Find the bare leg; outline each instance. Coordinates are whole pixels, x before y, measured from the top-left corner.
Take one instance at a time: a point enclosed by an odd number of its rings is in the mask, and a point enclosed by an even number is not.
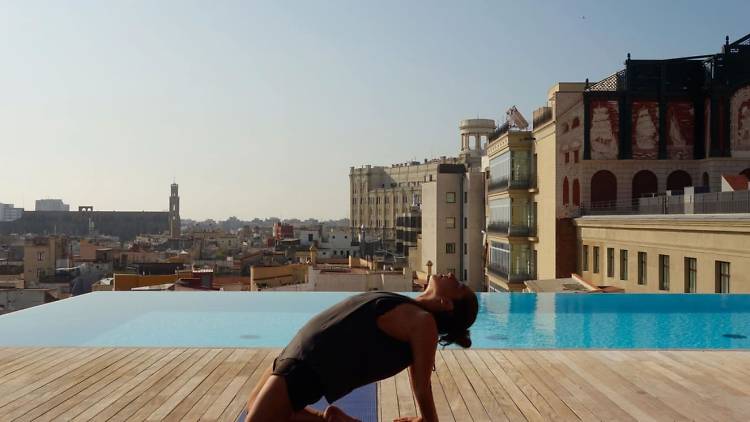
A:
[[[354,422],[358,420],[345,414],[342,410],[335,406],[329,406],[323,413],[309,406],[298,412],[293,412],[289,398],[286,383],[283,377],[272,375],[272,368],[268,368],[263,374],[249,396],[247,404],[248,414],[245,422],[289,420],[291,422]]]
[[[285,381],[282,377],[272,376],[272,368],[268,368],[263,374],[249,396],[247,404],[248,414],[245,422],[256,421],[270,421],[287,420],[297,422],[320,422],[326,420],[322,413],[310,407],[298,412],[293,412],[289,399]]]

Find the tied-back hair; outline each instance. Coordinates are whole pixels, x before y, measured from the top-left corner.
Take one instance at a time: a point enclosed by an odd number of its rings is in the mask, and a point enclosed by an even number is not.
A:
[[[443,311],[434,313],[434,315],[439,335],[438,342],[441,346],[445,347],[451,344],[456,344],[464,348],[470,348],[472,343],[469,328],[474,322],[476,318],[478,310],[478,301],[476,295],[472,293],[466,295],[460,299],[453,300],[453,309],[450,311]]]

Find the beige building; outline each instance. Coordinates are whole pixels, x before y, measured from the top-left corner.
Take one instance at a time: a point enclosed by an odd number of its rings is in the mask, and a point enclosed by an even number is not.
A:
[[[488,257],[487,270],[488,290],[522,290],[524,286],[523,281],[535,278],[536,270],[534,244],[537,240],[536,233],[536,219],[537,207],[533,197],[537,193],[532,151],[533,139],[529,130],[513,130],[509,128],[498,134],[488,147],[488,154],[490,166],[487,193],[487,239]]]
[[[409,213],[413,207],[422,203],[422,184],[435,181],[441,166],[461,164],[468,168],[481,166],[481,157],[488,141],[488,136],[496,127],[493,119],[468,119],[460,122],[460,134],[461,150],[458,157],[441,157],[436,159],[395,164],[388,167],[367,165],[359,168],[351,167],[349,176],[350,180],[350,217],[352,234],[359,233],[363,228],[367,239],[381,239],[386,249],[395,250],[396,236],[396,219],[401,214]]]
[[[57,268],[66,268],[70,266],[69,243],[67,238],[55,236],[48,237],[37,237],[27,240],[24,247],[24,279],[26,288],[37,288],[43,286],[41,283],[54,283],[55,273]],[[43,284],[47,286],[50,284]]]
[[[428,262],[432,263],[431,273],[454,273],[459,280],[467,281],[472,288],[479,291],[484,290],[484,269],[482,239],[482,232],[484,228],[484,209],[485,173],[477,167],[472,167],[467,170],[463,165],[454,165],[441,168],[433,181],[422,184],[423,201],[421,207],[421,232],[417,247],[410,252],[410,268],[426,273]]]
[[[585,216],[575,220],[580,251],[579,272],[584,279],[595,285],[614,286],[622,288],[627,292],[670,293],[750,293],[750,214],[684,214],[680,215],[629,215]]]

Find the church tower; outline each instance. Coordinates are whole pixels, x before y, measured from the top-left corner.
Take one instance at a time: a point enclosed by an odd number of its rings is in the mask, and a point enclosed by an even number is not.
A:
[[[170,238],[173,239],[179,238],[181,235],[181,230],[180,211],[178,189],[178,185],[174,182],[171,186],[171,193],[169,199],[169,216]]]

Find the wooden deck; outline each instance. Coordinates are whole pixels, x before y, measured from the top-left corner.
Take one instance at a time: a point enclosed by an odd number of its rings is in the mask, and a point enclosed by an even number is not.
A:
[[[650,351],[591,351],[451,350],[438,353],[433,388],[441,421],[574,421],[654,420],[747,421],[750,414],[750,352]],[[87,421],[163,420],[172,421],[234,421],[256,381],[278,351],[268,349],[42,348],[0,348],[0,421]],[[400,416],[416,415],[416,406],[406,372],[378,384],[380,420],[389,421]]]

